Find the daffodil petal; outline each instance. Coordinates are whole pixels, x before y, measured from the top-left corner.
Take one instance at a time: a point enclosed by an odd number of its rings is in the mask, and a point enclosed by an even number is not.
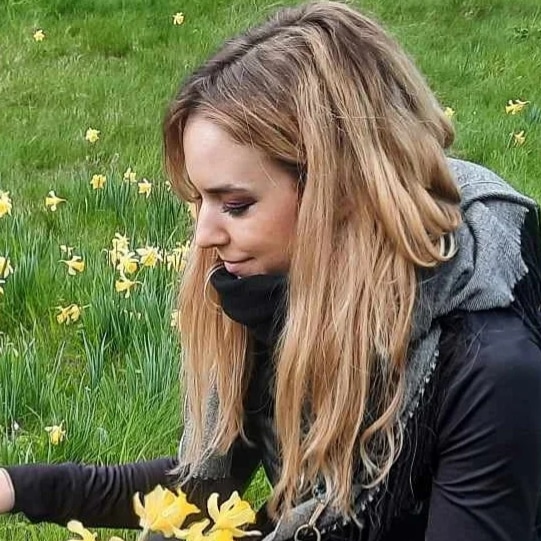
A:
[[[234,535],[232,531],[230,530],[224,529],[220,529],[211,533],[208,537],[209,537],[211,541],[234,541]]]
[[[218,497],[219,497],[218,493],[212,493],[209,497],[207,501],[207,507],[208,513],[212,520],[216,522],[219,518],[220,514],[220,511],[218,507]]]
[[[145,510],[140,499],[140,494],[138,491],[133,497],[133,504],[134,512],[135,512],[137,516],[139,516],[142,521],[145,515]],[[140,520],[140,526],[143,527],[143,525]]]
[[[94,541],[98,534],[92,533],[84,527],[80,521],[74,520],[70,520],[67,525],[67,529],[73,533],[77,534],[77,535],[81,536],[81,540],[68,540],[71,541]]]
[[[242,530],[237,528],[233,528],[235,529],[230,530],[234,538],[244,537],[249,536],[259,536],[263,534],[259,531],[255,530]]]

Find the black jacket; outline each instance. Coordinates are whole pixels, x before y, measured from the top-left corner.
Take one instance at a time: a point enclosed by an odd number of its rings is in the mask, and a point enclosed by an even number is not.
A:
[[[419,416],[433,421],[433,426],[420,428],[433,431],[434,443],[430,457],[422,460],[411,478],[411,492],[392,498],[389,522],[381,538],[385,541],[405,540],[454,541],[509,541],[538,539],[534,533],[541,485],[541,352],[531,332],[515,312],[507,309],[458,315],[448,323],[441,344],[444,354],[439,363],[441,370],[422,407],[434,414]],[[137,527],[137,519],[132,510],[132,496],[136,491],[147,492],[159,483],[173,487],[174,479],[166,473],[177,463],[174,457],[139,463],[101,467],[72,464],[15,466],[7,468],[14,484],[16,495],[16,511],[23,512],[32,522],[49,521],[63,524],[76,517],[87,526]],[[257,385],[268,383],[268,364],[261,363],[247,403],[247,433],[254,439],[255,448],[239,442],[235,451],[231,478],[218,482],[207,481],[190,487],[192,497],[203,509],[206,496],[216,489],[226,497],[235,489],[243,490],[260,461],[272,483],[279,472],[274,440],[269,425],[272,413],[271,404]],[[328,537],[346,538],[356,532],[341,530]],[[405,457],[418,447],[418,443],[405,448]],[[265,527],[265,514],[263,509],[259,515],[260,526]],[[393,476],[388,489],[392,492]]]
[[[365,541],[531,541],[541,539],[541,254],[537,219],[533,214],[526,219],[522,239],[522,255],[530,271],[514,289],[515,301],[506,309],[452,314],[443,321],[437,368],[406,435],[404,448],[393,467],[382,497],[367,511],[368,523],[361,536],[353,527],[340,528],[326,535],[326,541],[350,538]],[[138,522],[132,508],[132,497],[135,492],[147,493],[158,484],[173,487],[176,479],[168,473],[176,464],[176,458],[163,458],[139,463],[99,467],[75,464],[14,466],[7,468],[15,488],[15,512],[23,512],[32,522],[47,521],[64,524],[71,519],[81,520],[87,527],[138,527]],[[239,439],[234,446],[231,477],[220,480],[200,480],[185,487],[190,499],[202,509],[210,492],[217,491],[227,498],[233,490],[244,491],[260,463],[272,483],[278,478],[280,466],[272,420],[273,405],[270,390],[273,372],[268,353],[269,343],[265,329],[257,328],[254,333],[256,361],[245,405],[245,431],[254,444],[248,445]],[[258,514],[258,527],[268,532],[272,525],[263,508]],[[251,299],[245,299],[247,309],[251,309]]]

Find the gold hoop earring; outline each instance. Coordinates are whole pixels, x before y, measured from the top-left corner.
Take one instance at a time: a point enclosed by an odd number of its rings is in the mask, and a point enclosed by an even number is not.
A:
[[[215,303],[211,297],[208,293],[208,288],[213,271],[214,272],[220,268],[220,266],[211,269],[205,281],[204,289],[203,293],[204,301],[209,303],[210,306],[215,309],[216,312],[221,312],[223,307],[219,304]]]
[[[439,240],[440,248],[440,254],[442,258],[448,260],[452,258],[456,254],[458,250],[455,233],[454,232],[450,232],[441,236]]]

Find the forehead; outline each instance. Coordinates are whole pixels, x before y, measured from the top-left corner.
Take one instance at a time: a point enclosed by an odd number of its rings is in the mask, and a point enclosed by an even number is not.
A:
[[[268,160],[260,150],[248,145],[242,145],[233,140],[226,131],[215,123],[201,116],[197,115],[188,119],[183,136],[183,146],[186,170],[191,181],[198,190],[212,190],[216,184],[236,186],[243,185],[247,188],[253,187],[268,166]]]

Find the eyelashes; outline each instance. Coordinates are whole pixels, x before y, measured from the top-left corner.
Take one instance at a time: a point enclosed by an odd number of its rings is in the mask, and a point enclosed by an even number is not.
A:
[[[246,212],[254,203],[246,203],[244,204],[240,204],[230,205],[224,204],[222,208],[222,212],[227,213],[233,217],[237,217],[241,216],[246,213]]]
[[[255,201],[244,203],[223,203],[221,210],[224,213],[228,214],[233,217],[238,217],[243,215],[255,202]],[[202,196],[197,196],[190,202],[196,205],[201,205],[203,200]]]

